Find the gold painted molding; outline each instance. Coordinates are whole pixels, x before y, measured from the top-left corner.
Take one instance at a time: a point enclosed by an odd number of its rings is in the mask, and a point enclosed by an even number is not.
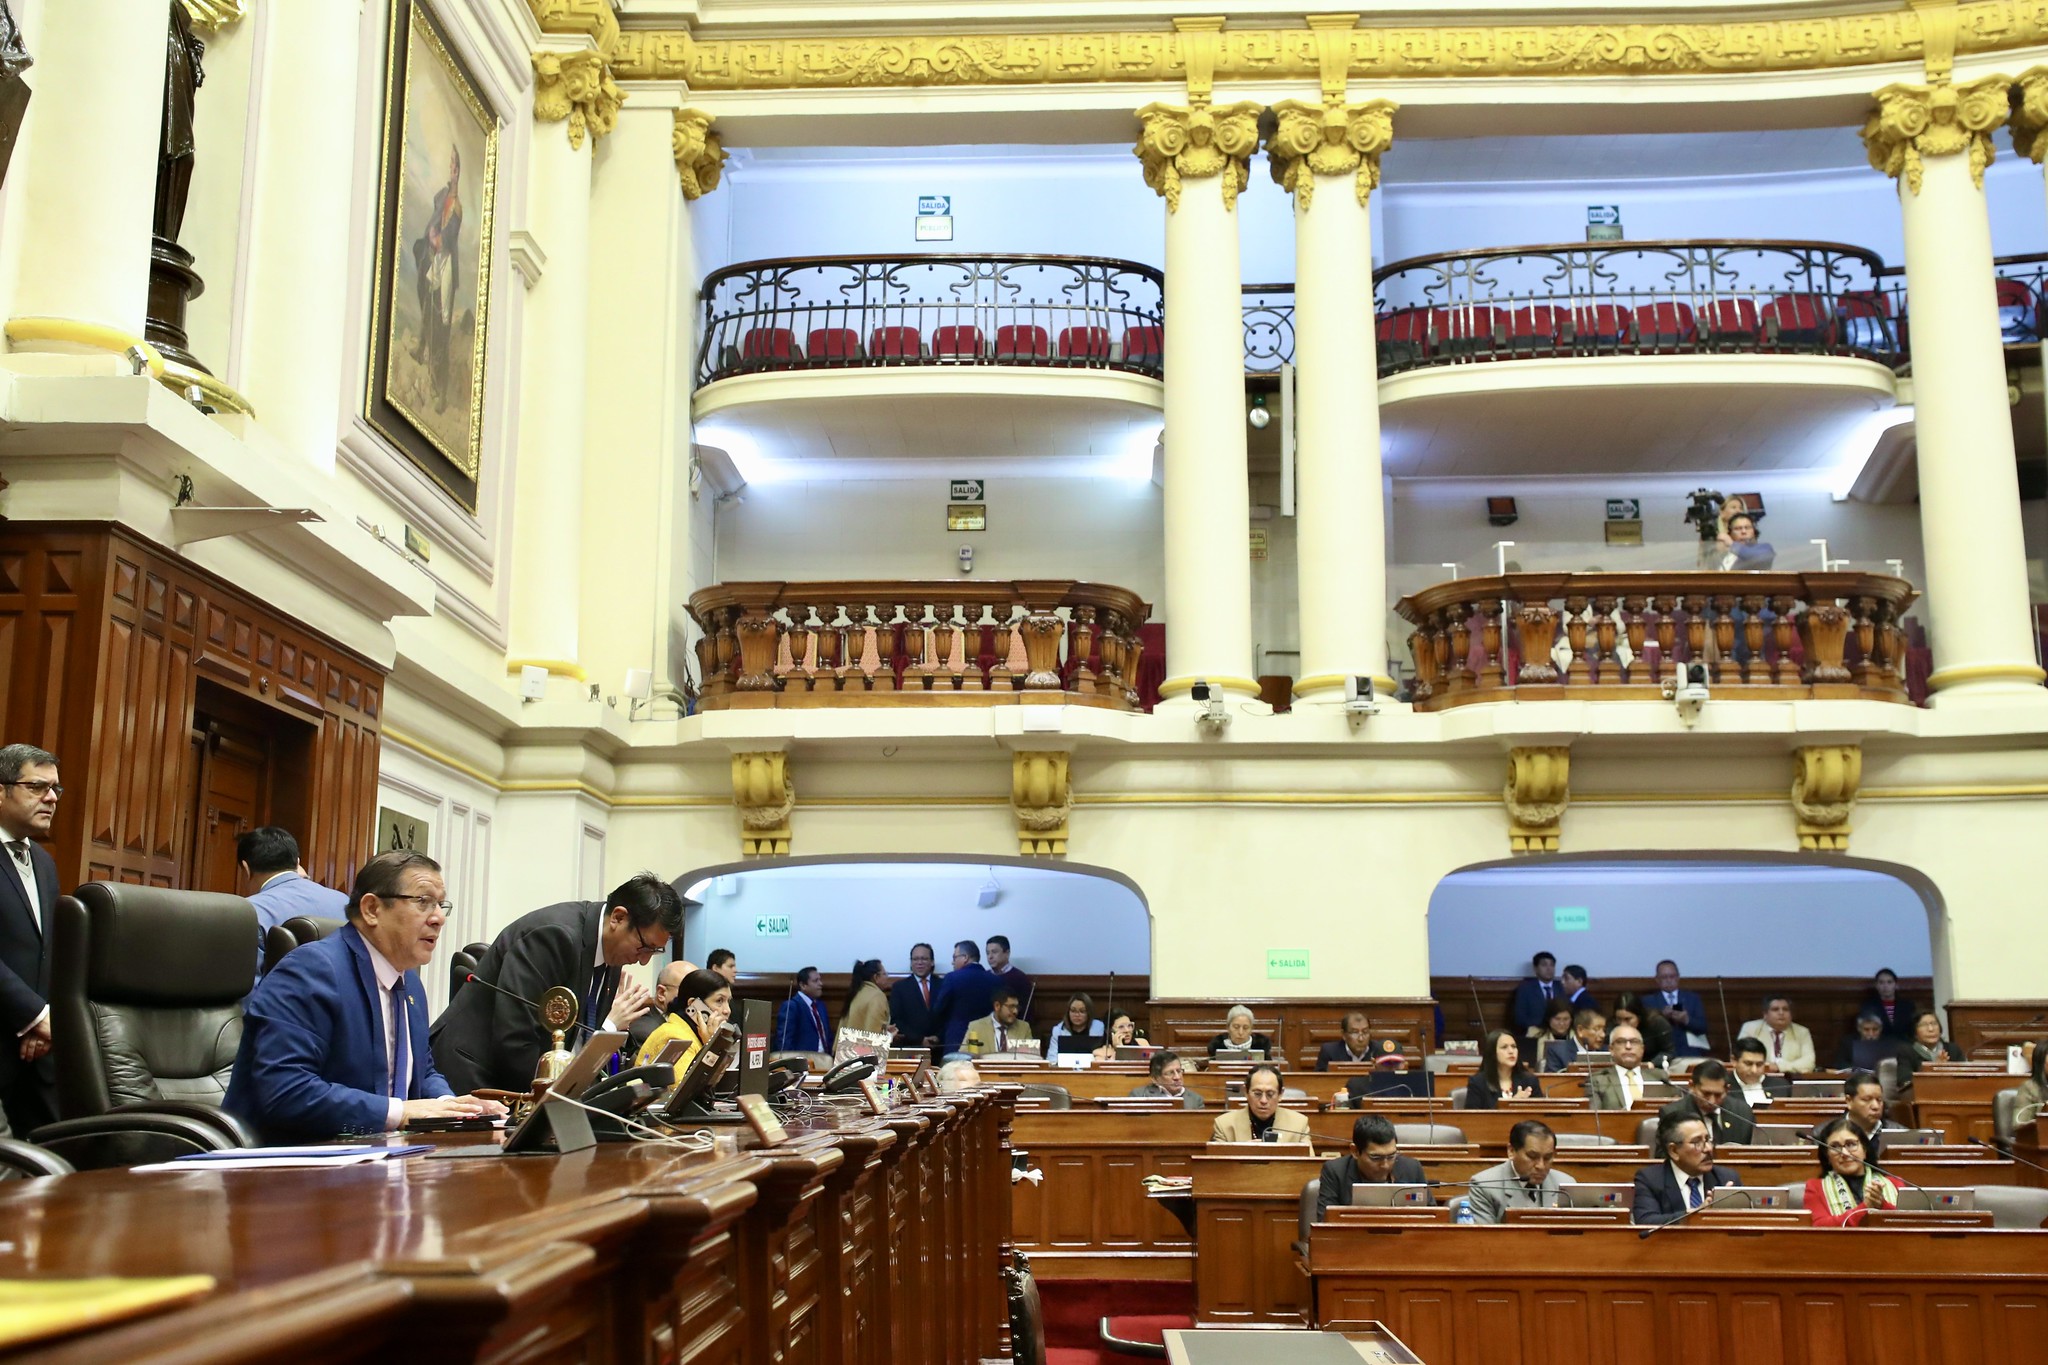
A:
[[[1701,23],[1666,21],[1448,26],[1370,26],[1352,29],[1247,27],[1211,33],[1167,31],[912,34],[700,39],[683,30],[635,30],[622,33],[612,55],[622,79],[681,79],[697,91],[1189,82],[1191,49],[1214,41],[1214,81],[1323,81],[1334,59],[1350,82],[1457,77],[1594,77],[1798,72],[1927,62],[1929,24],[1938,27],[1933,54],[1940,64],[1947,26],[1953,25],[1952,56],[1970,56],[2048,43],[2048,7],[2036,0],[1984,0],[1942,9],[1933,19],[1908,7],[1817,17]]]
[[[791,821],[795,798],[794,785],[787,754],[781,751],[735,753],[730,760],[735,804],[742,817],[742,856],[787,856],[791,850]]]
[[[232,26],[246,16],[250,6],[250,0],[180,0],[195,29],[210,35]]]
[[[1795,750],[1790,798],[1797,820],[1798,840],[1802,851],[1847,852],[1851,830],[1849,822],[1858,793],[1862,771],[1862,757],[1860,745],[1803,746]]]
[[[1059,751],[1029,752],[1014,752],[1011,805],[1016,816],[1020,855],[1025,856],[1066,857],[1069,819],[1073,803],[1069,774],[1070,755]]]
[[[1510,752],[1508,772],[1502,795],[1510,820],[1510,850],[1514,854],[1558,852],[1562,817],[1570,801],[1569,782],[1570,749],[1563,746],[1516,747]]]
[[[1931,85],[1890,84],[1874,94],[1878,105],[1861,131],[1871,166],[1892,178],[1901,180],[1915,196],[1921,191],[1923,177],[1922,157],[1968,153],[1972,181],[1982,190],[1985,170],[1995,154],[1990,134],[2007,120],[2012,79],[1997,74],[1958,87],[1944,82]]]
[[[594,139],[609,134],[616,125],[618,110],[625,96],[601,54],[593,51],[562,53],[542,50],[531,54],[536,79],[534,113],[539,122],[567,121],[570,147],[580,150],[587,134]]]
[[[556,35],[583,35],[589,37],[601,55],[609,57],[617,46],[620,31],[611,0],[526,0],[543,34]]]
[[[2048,130],[2048,67],[2034,67],[2020,74],[2013,83],[2019,98],[2015,101],[2009,121],[2014,149],[2020,155],[2041,164],[2048,153],[2048,139],[2041,135]]]
[[[2048,676],[2040,667],[2021,664],[2000,665],[2000,664],[1959,667],[1934,671],[1928,679],[1929,691],[1935,691],[1967,681],[2005,680],[2036,684],[2042,683]]]
[[[1150,103],[1136,112],[1142,126],[1133,150],[1142,163],[1145,183],[1164,197],[1170,214],[1179,211],[1183,180],[1221,177],[1222,202],[1228,213],[1247,182],[1249,158],[1257,148],[1260,105],[1247,101],[1214,108],[1204,101],[1187,106]]]
[[[693,202],[718,187],[727,155],[719,137],[711,131],[713,116],[697,109],[675,109],[673,113],[672,154],[685,199]]]

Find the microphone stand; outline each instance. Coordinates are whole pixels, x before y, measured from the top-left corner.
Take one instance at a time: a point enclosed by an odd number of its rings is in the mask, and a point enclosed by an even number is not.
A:
[[[1726,1044],[1731,1056],[1736,1035],[1732,1025],[1732,1019],[1727,1005],[1725,993],[1725,977],[1717,975],[1716,979]]]
[[[1714,1194],[1717,1187],[1707,1186],[1701,1204],[1686,1209],[1676,1216],[1642,1231],[1638,1236],[1644,1240],[1664,1229],[1686,1221],[1703,1210],[1715,1206]],[[1707,1176],[1699,1177],[1705,1182]]]
[[[538,1013],[542,1009],[538,1003],[489,981],[482,979],[472,972],[465,975],[465,983],[479,985],[533,1009]],[[587,1036],[592,1036],[601,1031],[583,1023],[580,1018],[571,1022],[571,1027],[581,1030]]]
[[[2002,1150],[1995,1145],[1979,1138],[1971,1137],[1967,1142],[1985,1148],[1994,1154],[2005,1159],[2009,1159],[2039,1172],[2048,1173],[2048,1167]]]

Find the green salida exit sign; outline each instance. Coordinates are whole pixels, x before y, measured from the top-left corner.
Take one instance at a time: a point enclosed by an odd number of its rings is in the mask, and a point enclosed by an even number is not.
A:
[[[1554,932],[1586,931],[1590,929],[1590,909],[1585,907],[1554,907]]]
[[[1269,949],[1267,953],[1267,975],[1269,979],[1308,979],[1311,975],[1309,949]]]

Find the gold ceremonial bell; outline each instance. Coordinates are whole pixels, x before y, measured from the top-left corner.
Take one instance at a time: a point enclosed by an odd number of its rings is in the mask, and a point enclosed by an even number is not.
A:
[[[572,1053],[565,1048],[565,1032],[579,1017],[579,1001],[574,991],[565,986],[553,986],[543,993],[540,1001],[539,1022],[553,1033],[553,1049],[541,1056],[534,1080],[535,1086],[550,1085],[573,1060]]]

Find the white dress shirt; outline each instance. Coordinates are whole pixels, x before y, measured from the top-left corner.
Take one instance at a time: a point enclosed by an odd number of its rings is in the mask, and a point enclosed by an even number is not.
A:
[[[383,1034],[388,1094],[394,1080],[395,1050],[395,1032],[390,1026],[391,992],[405,974],[365,940],[378,986],[378,999],[375,1006],[380,1012],[380,1026]],[[388,1132],[402,1127],[404,1100],[395,1097],[388,1100],[385,1128]],[[408,1021],[402,1017],[399,1022],[403,1027]]]

